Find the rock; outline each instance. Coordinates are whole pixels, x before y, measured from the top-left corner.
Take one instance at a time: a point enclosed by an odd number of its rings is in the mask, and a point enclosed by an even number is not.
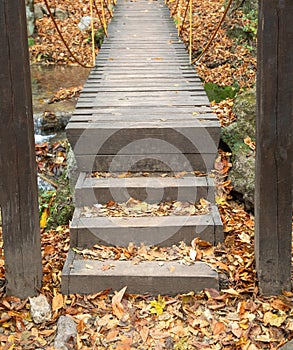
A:
[[[31,0],[27,0],[25,1],[26,7],[26,12],[27,24],[27,28],[28,36],[29,36],[33,35],[35,27],[34,23],[35,19],[34,12],[34,8],[33,1]]]
[[[233,154],[232,158],[232,162],[233,166],[228,176],[234,186],[234,190],[242,195],[242,199],[245,205],[245,208],[249,211],[254,209],[254,201],[255,179],[255,157],[253,152],[249,151],[245,148],[238,148],[237,154]]]
[[[57,19],[64,20],[68,18],[69,16],[68,12],[59,8],[56,8],[55,13],[55,18]]]
[[[45,12],[44,11],[44,4],[42,3],[38,3],[34,5],[34,9],[35,19],[39,19],[43,18]]]
[[[290,341],[286,343],[286,344],[279,348],[281,350],[293,350],[293,340]]]
[[[240,0],[236,0],[233,2],[232,9],[234,11],[240,8],[241,8],[244,13],[247,14],[252,11],[257,11],[258,9],[258,0],[244,0],[246,1]]]
[[[70,145],[69,146],[67,153],[67,161],[66,174],[69,180],[69,185],[71,193],[74,193],[75,191],[75,187],[78,177],[79,174],[77,165],[74,153]]]
[[[57,334],[54,343],[54,349],[59,350],[67,350],[68,348],[65,344],[70,341],[76,343],[77,329],[75,322],[69,317],[67,316],[60,316],[57,323]]]
[[[79,31],[85,31],[90,29],[91,21],[91,17],[89,16],[84,16],[84,18],[83,16],[78,24],[78,28],[81,30]]]
[[[44,17],[44,15],[49,16],[49,12],[45,4],[45,3],[41,2],[43,3],[38,3],[34,5],[35,18],[37,18],[39,19]],[[54,14],[55,9],[54,8],[50,8],[51,12]]]
[[[252,210],[254,206],[254,188],[255,166],[255,156],[254,151],[243,142],[245,138],[250,137],[252,141],[255,141],[256,108],[256,93],[255,89],[244,92],[235,99],[233,110],[237,117],[237,121],[222,129],[222,140],[228,145],[232,152],[232,168],[228,176],[234,186],[234,190],[242,195],[247,210]]]
[[[51,312],[51,308],[45,296],[41,294],[39,296],[31,298],[29,298],[30,304],[30,313],[33,320],[36,324],[39,324],[50,320],[52,315]]]

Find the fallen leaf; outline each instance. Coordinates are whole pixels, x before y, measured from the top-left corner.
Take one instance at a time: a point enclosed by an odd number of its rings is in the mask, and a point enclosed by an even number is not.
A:
[[[117,293],[112,297],[112,306],[113,314],[119,319],[121,319],[124,314],[124,308],[121,302],[121,299],[122,301],[124,295],[127,288],[127,286],[126,286],[123,288]]]
[[[139,332],[142,339],[144,343],[146,343],[148,338],[149,332],[149,328],[145,326],[143,326],[140,330]]]
[[[150,310],[150,312],[156,314],[158,316],[162,314],[166,305],[165,299],[158,295],[158,300],[149,301],[152,307]]]
[[[62,294],[59,293],[57,294],[53,297],[52,304],[52,310],[53,312],[57,311],[63,307],[64,303],[64,298]]]
[[[264,314],[264,323],[265,325],[270,324],[272,326],[280,327],[282,324],[286,319],[286,315],[278,316],[278,315],[273,313],[270,311],[269,311]]]
[[[235,296],[239,296],[239,294],[235,289],[231,288],[227,289],[222,289],[222,292],[225,293]]]
[[[226,325],[222,322],[215,322],[212,326],[213,335],[217,335],[226,330]]]

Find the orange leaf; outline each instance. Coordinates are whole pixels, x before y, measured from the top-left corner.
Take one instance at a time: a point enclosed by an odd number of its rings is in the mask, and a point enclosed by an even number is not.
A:
[[[133,338],[125,338],[121,340],[117,345],[116,350],[129,350],[131,349],[132,339]]]
[[[109,341],[110,341],[114,340],[117,336],[119,332],[116,328],[114,328],[110,330],[106,337],[106,340]]]
[[[62,308],[64,304],[63,301],[63,295],[59,293],[55,296],[54,297],[52,301],[52,308],[53,312],[57,311]]]
[[[215,322],[212,327],[213,335],[216,335],[220,334],[220,333],[225,331],[226,327],[224,323],[222,322]]]

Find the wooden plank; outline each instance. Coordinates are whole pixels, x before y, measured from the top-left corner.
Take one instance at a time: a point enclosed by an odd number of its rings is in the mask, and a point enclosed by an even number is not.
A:
[[[202,239],[212,243],[216,243],[215,232],[216,228],[214,219],[211,213],[202,215],[192,216],[152,216],[130,217],[81,217],[81,209],[77,208],[75,211],[70,227],[72,240],[71,247],[90,248],[96,244],[110,245],[115,246],[128,246],[131,241],[136,245],[143,243],[147,245],[152,245],[171,246],[183,241],[188,245],[196,236]],[[222,225],[219,221],[219,227],[221,230]]]
[[[1,125],[0,130],[0,203],[2,210],[2,221],[5,261],[5,273],[7,282],[6,293],[23,298],[35,295],[41,287],[42,272],[37,187],[32,108],[26,25],[25,6],[24,1],[12,0],[5,0],[0,2],[0,42],[1,46],[0,65],[0,93],[1,97],[0,112]]]
[[[106,289],[110,288],[118,291],[127,286],[127,293],[132,293],[141,294],[146,293],[154,295],[173,295],[187,293],[191,291],[198,292],[206,288],[218,289],[218,274],[210,267],[206,263],[198,262],[188,266],[177,261],[167,262],[168,261],[160,262],[145,261],[135,265],[130,261],[107,261],[113,267],[107,271],[103,266],[107,264],[102,261],[92,260],[80,260],[74,252],[70,250],[67,262],[62,273],[62,294],[69,294],[75,293],[82,294],[93,294]],[[88,269],[87,264],[93,267]]]
[[[86,155],[76,155],[77,165],[80,171],[106,171],[117,172],[121,171],[123,172],[127,171],[136,172],[142,171],[151,172],[188,171],[197,170],[208,174],[214,166],[215,157],[215,153],[187,154],[150,154],[148,153],[144,155],[98,155],[94,154]]]
[[[291,290],[292,202],[292,190],[293,134],[292,116],[293,106],[293,57],[292,53],[293,41],[293,28],[292,24],[293,2],[289,0],[280,1],[272,0],[271,2],[260,1],[259,16],[258,49],[258,77],[257,131],[256,184],[255,210],[256,214],[255,231],[255,251],[260,291],[267,295],[281,294],[282,290]]]
[[[158,127],[148,125],[134,121],[132,126],[129,122],[113,123],[109,122],[104,124],[98,123],[78,123],[70,124],[67,128],[67,135],[76,155],[91,154],[107,155],[116,154],[124,155],[127,154],[169,154],[192,153],[210,153],[217,154],[217,146],[219,142],[220,133],[218,125],[210,125],[210,127],[205,123],[197,126],[194,120],[194,126],[189,125],[192,123],[187,122],[185,127],[183,122],[175,122],[173,127],[170,125],[163,126],[167,123],[158,123]]]
[[[209,191],[214,191],[208,185],[205,177],[186,176],[181,178],[169,177],[164,178],[159,176],[153,177],[146,177],[114,178],[93,178],[85,175],[85,173],[81,173],[75,191],[75,199],[77,207],[86,206],[91,206],[97,203],[106,203],[111,200],[120,203],[125,202],[131,197],[150,203],[158,203],[162,201],[167,201],[174,200],[195,202],[202,198],[207,198]]]
[[[214,127],[219,129],[219,125],[217,117],[213,113],[207,114],[203,114],[199,116],[195,116],[190,113],[190,115],[180,115],[179,117],[177,113],[174,113],[166,116],[166,113],[148,114],[136,114],[128,115],[123,113],[103,114],[77,114],[77,113],[70,118],[70,125],[67,130],[70,130],[72,123],[83,122],[81,123],[90,122],[97,123],[118,122],[127,122],[131,123],[136,122],[143,122],[162,123],[175,121],[182,120],[185,124],[189,123],[190,126],[194,126],[200,123],[204,127],[210,128]]]

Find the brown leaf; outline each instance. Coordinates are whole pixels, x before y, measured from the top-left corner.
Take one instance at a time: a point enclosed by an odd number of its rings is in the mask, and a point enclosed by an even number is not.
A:
[[[113,296],[112,301],[112,306],[113,314],[119,319],[121,319],[124,313],[124,308],[121,302],[127,288],[127,286],[123,288],[118,292],[118,293]]]
[[[142,339],[145,344],[148,338],[149,332],[149,328],[145,326],[143,326],[139,332]]]
[[[282,300],[278,299],[276,299],[271,302],[271,305],[274,309],[286,312],[287,311],[291,309],[291,307],[285,304]]]

